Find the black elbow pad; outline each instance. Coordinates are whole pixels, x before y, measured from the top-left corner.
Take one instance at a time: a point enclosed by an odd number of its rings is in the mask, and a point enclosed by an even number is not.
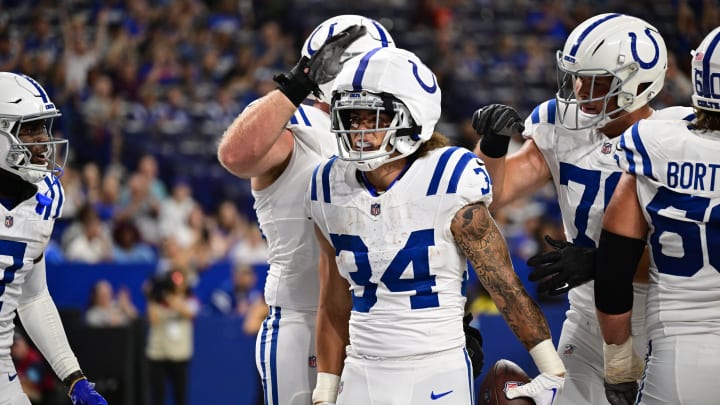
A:
[[[645,240],[631,238],[612,233],[603,229],[601,233],[598,251],[596,256],[595,299],[596,309],[608,314],[621,314],[631,310],[633,302],[633,288],[632,283],[637,267],[645,248]]]

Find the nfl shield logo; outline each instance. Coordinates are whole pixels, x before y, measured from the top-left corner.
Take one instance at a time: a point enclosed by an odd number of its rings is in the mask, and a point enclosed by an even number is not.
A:
[[[4,223],[7,228],[12,227],[14,223],[14,219],[13,216],[7,215],[5,218],[5,219]]]
[[[505,384],[503,391],[507,393],[508,390],[511,389],[516,388],[525,384],[520,382],[514,381],[506,381]]]
[[[375,216],[379,215],[381,211],[380,204],[378,203],[373,203],[370,208],[370,213],[374,216]]]
[[[602,145],[601,152],[601,153],[606,154],[608,154],[612,152],[612,144],[608,142],[606,142]]]

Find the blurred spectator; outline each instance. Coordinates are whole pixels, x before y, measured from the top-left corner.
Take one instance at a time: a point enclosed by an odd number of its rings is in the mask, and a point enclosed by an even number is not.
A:
[[[119,207],[120,188],[121,188],[119,175],[114,171],[108,171],[103,178],[98,196],[93,206],[101,221],[108,224],[116,218]]]
[[[116,217],[117,220],[132,220],[140,231],[143,240],[152,243],[157,243],[160,238],[160,234],[157,223],[157,218],[160,206],[160,202],[151,192],[149,178],[140,173],[133,173],[130,177],[126,186],[121,195],[120,208]]]
[[[180,178],[176,180],[172,188],[171,196],[160,203],[159,218],[159,226],[162,237],[174,236],[183,247],[187,247],[194,243],[197,236],[192,234],[189,223],[190,215],[197,205],[191,194],[192,192],[190,186],[185,179]]]
[[[157,259],[157,255],[152,247],[141,239],[140,234],[136,226],[130,221],[124,220],[115,222],[113,233],[113,237],[112,260],[116,263],[154,263]]]
[[[83,14],[75,14],[71,16],[66,13],[65,7],[59,7],[62,24],[62,30],[64,43],[65,85],[67,90],[72,93],[81,94],[85,91],[87,83],[88,73],[90,69],[99,63],[102,57],[102,50],[106,39],[107,19],[108,13],[104,11],[99,12],[96,26],[88,25],[87,16]],[[91,36],[95,37],[93,43],[89,44]],[[94,28],[94,32],[89,31]]]
[[[262,299],[263,293],[257,287],[257,276],[253,267],[248,264],[236,264],[231,271],[231,277],[212,292],[211,299],[211,306],[217,312],[224,315],[246,316],[255,302]]]
[[[268,253],[267,244],[258,226],[249,224],[247,224],[247,229],[243,238],[236,243],[231,250],[230,256],[234,263],[266,264],[268,259]]]
[[[167,381],[170,385],[175,405],[187,405],[188,369],[189,363],[193,355],[193,320],[198,312],[199,303],[192,294],[184,274],[178,271],[172,271],[154,277],[147,288],[149,332],[147,341],[146,354],[149,361],[149,373],[151,400],[151,404],[166,404],[165,386]]]
[[[188,249],[194,260],[195,266],[202,270],[215,261],[224,258],[220,253],[213,250],[210,237],[210,221],[205,215],[201,207],[197,204],[191,212],[187,221],[192,239],[192,243]]]
[[[112,241],[108,231],[100,220],[92,206],[87,204],[82,207],[78,216],[78,220],[67,229],[63,237],[63,245],[65,246],[66,260],[87,263],[97,263],[109,261],[112,257]]]
[[[62,213],[62,219],[71,219],[75,217],[79,209],[84,203],[86,198],[84,193],[82,180],[80,176],[80,173],[76,167],[72,165],[65,165],[64,172],[60,180],[63,186],[65,197]]]
[[[13,337],[13,343],[11,347],[11,356],[18,377],[24,393],[28,396],[33,405],[46,405],[57,403],[56,386],[56,378],[38,350],[30,344],[28,340],[23,334],[16,332]]]
[[[213,251],[219,252],[223,258],[229,253],[232,247],[244,237],[248,224],[248,220],[238,210],[236,205],[232,202],[227,200],[220,203],[217,210],[216,219],[216,223],[213,227],[211,233],[210,238]]]
[[[150,193],[156,201],[161,201],[168,197],[166,184],[158,177],[158,164],[157,159],[152,155],[146,154],[141,156],[137,165],[137,172],[143,175],[148,180]]]
[[[22,45],[13,39],[7,29],[0,29],[0,71],[16,71],[22,54]]]
[[[294,52],[288,45],[288,41],[284,37],[278,21],[266,21],[259,29],[260,40],[256,45],[255,54],[258,55],[257,66],[269,68],[275,70],[282,70],[286,68],[290,62],[288,53],[293,54],[292,60],[296,59]]]
[[[47,10],[36,10],[32,18],[32,28],[24,38],[24,52],[35,55],[40,59],[52,61],[57,60],[60,55],[62,48],[62,38],[57,37],[56,32],[53,28],[52,21],[50,15],[51,12]]]
[[[100,195],[101,185],[101,179],[102,177],[100,168],[96,162],[88,162],[83,165],[81,177],[83,193],[84,193],[84,202],[93,203],[97,201]]]
[[[129,290],[126,288],[120,288],[117,293],[117,297],[114,296],[114,291],[112,285],[106,280],[99,280],[94,285],[91,291],[89,305],[85,314],[85,318],[87,325],[95,327],[112,327],[125,326],[138,317],[137,309],[132,302]]]

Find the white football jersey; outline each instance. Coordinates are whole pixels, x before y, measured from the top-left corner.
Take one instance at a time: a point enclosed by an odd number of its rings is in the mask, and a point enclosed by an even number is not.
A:
[[[623,134],[616,155],[621,169],[636,175],[638,199],[650,228],[647,241],[651,252],[650,279],[647,316],[650,338],[666,335],[720,333],[720,218],[720,132],[694,131],[687,120],[669,121],[641,121]]]
[[[308,206],[309,214],[327,239],[337,250],[336,260],[340,273],[349,282],[353,301],[349,329],[351,346],[356,353],[369,356],[392,357],[415,355],[461,347],[465,344],[462,322],[465,301],[464,288],[468,267],[467,260],[457,247],[450,229],[451,220],[460,208],[470,203],[482,202],[489,206],[491,199],[490,180],[483,163],[477,156],[463,148],[447,147],[434,150],[415,161],[390,189],[379,195],[372,195],[360,180],[355,164],[333,158],[316,168],[308,192]]]
[[[55,220],[61,216],[64,197],[62,185],[57,177],[48,175],[36,183],[37,191],[36,195],[24,201],[10,211],[0,203],[0,215],[4,222],[0,227],[0,372],[7,372],[14,370],[10,356],[10,348],[13,342],[13,334],[15,313],[23,291],[23,286],[34,266],[34,261],[42,256],[51,236]],[[45,276],[30,278],[34,280],[45,280]]]
[[[556,99],[551,99],[537,106],[525,122],[524,136],[533,139],[548,164],[558,196],[558,200],[564,225],[566,239],[576,245],[586,247],[597,247],[601,230],[603,214],[622,173],[614,159],[615,146],[619,138],[609,138],[595,128],[572,130],[567,129],[556,120]],[[591,319],[595,319],[594,282],[589,282],[570,290],[568,295],[571,306]],[[672,107],[654,112],[648,119],[682,119],[694,113],[690,107]],[[568,113],[569,118],[576,115]]]
[[[267,240],[270,266],[265,285],[265,299],[268,305],[300,310],[316,310],[319,290],[318,271],[317,267],[319,250],[314,234],[313,222],[306,217],[303,201],[314,167],[319,163],[337,152],[336,138],[330,131],[330,123],[328,114],[311,106],[301,105],[286,126],[294,135],[294,149],[289,163],[281,175],[271,186],[259,191],[253,190],[254,206],[261,230]]]

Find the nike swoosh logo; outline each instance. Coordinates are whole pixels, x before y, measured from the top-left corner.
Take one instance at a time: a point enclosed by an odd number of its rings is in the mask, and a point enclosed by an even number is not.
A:
[[[431,393],[431,400],[436,400],[448,395],[452,393],[454,391],[452,390],[446,392],[435,394],[432,390]]]
[[[8,379],[9,381],[13,381],[17,376],[18,374],[16,373],[12,375],[8,374]]]
[[[553,396],[550,402],[551,404],[553,403],[557,393],[557,388],[552,388]]]

